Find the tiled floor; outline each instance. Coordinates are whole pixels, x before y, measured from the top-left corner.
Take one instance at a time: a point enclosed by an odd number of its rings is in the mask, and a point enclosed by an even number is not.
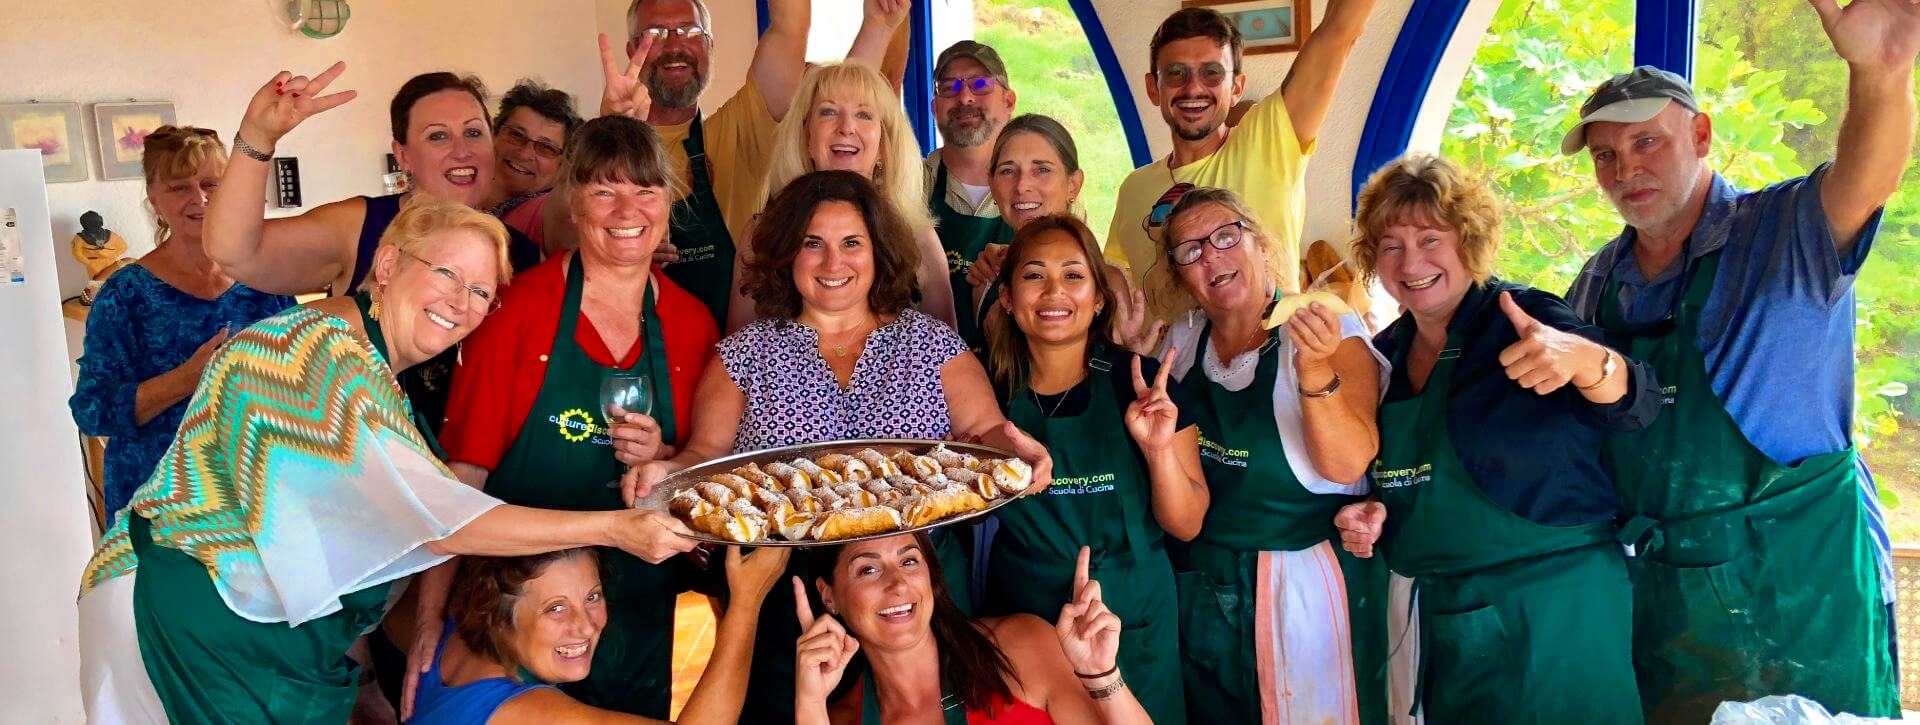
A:
[[[671,717],[677,719],[706,666],[712,652],[717,621],[709,600],[703,595],[689,592],[679,596],[675,615],[673,687]]]

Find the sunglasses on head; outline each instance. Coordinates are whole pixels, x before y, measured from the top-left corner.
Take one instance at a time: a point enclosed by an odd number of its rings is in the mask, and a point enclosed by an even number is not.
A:
[[[1159,240],[1160,231],[1165,225],[1172,210],[1184,196],[1195,188],[1193,184],[1185,182],[1179,182],[1170,187],[1152,206],[1148,214],[1142,221],[1142,228],[1151,239]]]

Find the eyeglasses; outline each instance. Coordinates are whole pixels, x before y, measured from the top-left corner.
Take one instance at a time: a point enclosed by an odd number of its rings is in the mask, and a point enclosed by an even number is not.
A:
[[[707,38],[707,30],[700,25],[695,24],[671,28],[660,26],[655,26],[644,29],[643,33],[659,38],[670,37],[681,40],[701,40]]]
[[[1188,266],[1199,261],[1203,253],[1203,245],[1212,247],[1217,250],[1229,250],[1241,244],[1247,235],[1246,229],[1247,223],[1243,220],[1236,220],[1216,228],[1206,237],[1181,241],[1172,247],[1168,254],[1169,259],[1177,266]]]
[[[934,83],[934,92],[936,96],[943,98],[951,98],[961,95],[963,90],[974,96],[982,96],[990,94],[998,87],[998,78],[991,76],[973,76],[964,78],[936,79]]]
[[[414,253],[402,250],[401,253],[426,265],[431,273],[429,277],[434,290],[441,295],[453,296],[464,290],[472,297],[474,303],[484,309],[483,315],[489,315],[501,308],[501,301],[494,292],[474,285],[469,285],[457,271],[447,267],[435,264]]]
[[[1168,89],[1176,89],[1186,86],[1196,73],[1193,69],[1183,63],[1171,63],[1155,73],[1161,87]],[[1210,62],[1201,65],[1196,74],[1203,85],[1210,88],[1220,86],[1230,74],[1228,69],[1220,63]]]
[[[547,141],[533,138],[524,130],[514,124],[507,124],[502,127],[502,136],[512,148],[523,148],[529,144],[533,144],[536,155],[548,160],[557,159],[563,154],[563,150]]]
[[[1173,208],[1184,195],[1195,188],[1193,184],[1185,182],[1179,182],[1170,187],[1154,204],[1147,215],[1142,221],[1142,228],[1150,239],[1159,240],[1161,235],[1157,232],[1164,226]]]
[[[1683,265],[1679,276],[1678,285],[1673,294],[1666,311],[1662,317],[1642,323],[1626,323],[1624,315],[1619,316],[1623,324],[1611,327],[1602,323],[1606,316],[1595,313],[1594,321],[1609,337],[1617,339],[1650,338],[1663,338],[1677,329],[1677,311],[1687,291],[1695,264],[1691,254],[1691,236],[1683,242],[1680,260]],[[1614,269],[1619,268],[1617,262],[1603,277],[1600,288],[1602,297],[1600,304],[1609,304],[1609,299],[1618,299],[1608,294],[1611,287]]]

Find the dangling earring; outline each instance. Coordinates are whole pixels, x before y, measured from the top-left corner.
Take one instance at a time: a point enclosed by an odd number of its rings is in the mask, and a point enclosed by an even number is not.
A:
[[[381,300],[384,295],[384,284],[377,289],[382,294],[376,295],[370,295],[371,301],[367,313],[367,317],[371,320],[378,321],[381,314]]]

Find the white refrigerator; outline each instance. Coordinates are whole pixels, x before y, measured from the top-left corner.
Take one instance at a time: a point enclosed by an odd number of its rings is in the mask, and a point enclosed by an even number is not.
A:
[[[12,208],[17,224],[22,281],[11,274],[0,274],[0,583],[0,643],[6,643],[6,656],[0,658],[0,722],[75,723],[83,721],[79,692],[76,599],[80,574],[92,550],[92,533],[78,433],[66,402],[73,388],[46,191],[37,150],[0,150],[0,210]],[[12,263],[0,258],[0,268]]]

